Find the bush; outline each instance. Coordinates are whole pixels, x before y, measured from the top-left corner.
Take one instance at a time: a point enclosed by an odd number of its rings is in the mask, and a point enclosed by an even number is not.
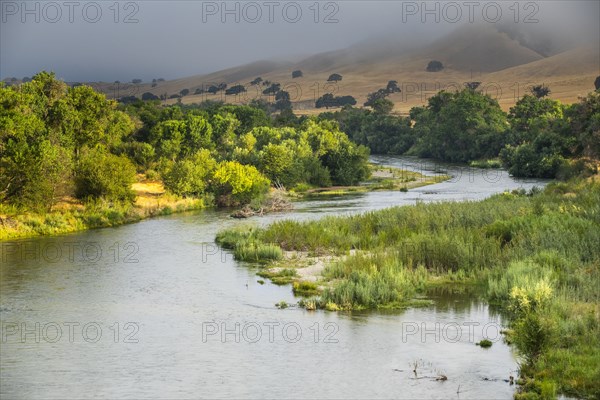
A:
[[[134,165],[126,157],[114,155],[100,148],[83,152],[77,166],[77,171],[75,179],[75,188],[76,196],[81,199],[97,199],[101,198],[111,201],[133,201],[135,197],[133,192],[131,186],[135,180],[136,171]]]
[[[488,348],[492,346],[493,344],[490,340],[486,339],[484,339],[479,342],[475,344],[483,348]]]
[[[194,156],[178,161],[163,175],[164,185],[171,192],[178,195],[188,197],[193,196],[197,197],[205,193],[217,163],[212,157],[208,150],[199,150]]]
[[[259,198],[266,194],[270,185],[270,181],[253,166],[243,165],[233,161],[226,161],[218,165],[213,176],[213,188],[216,195],[218,196],[217,201],[221,206],[229,206],[249,203],[252,199]]]
[[[317,295],[319,292],[317,283],[306,281],[300,282],[293,282],[293,291],[295,295],[300,296],[308,297]]]
[[[255,262],[265,262],[283,259],[283,253],[280,246],[253,242],[242,242],[235,246],[234,253],[235,259],[240,261]]]

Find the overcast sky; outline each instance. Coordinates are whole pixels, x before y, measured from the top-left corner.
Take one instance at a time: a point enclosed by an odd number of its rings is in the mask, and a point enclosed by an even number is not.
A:
[[[510,25],[539,34],[574,37],[580,40],[598,40],[600,11],[597,1],[522,1],[516,8],[513,1],[483,2],[429,2],[424,10],[422,2],[382,1],[320,1],[316,7],[314,1],[217,1],[101,1],[0,1],[0,78],[31,76],[41,70],[55,71],[59,77],[69,81],[128,81],[134,78],[149,79],[161,77],[168,79],[206,73],[263,59],[297,59],[301,56],[342,48],[372,38],[385,37],[389,39],[432,40],[464,23],[484,23]]]

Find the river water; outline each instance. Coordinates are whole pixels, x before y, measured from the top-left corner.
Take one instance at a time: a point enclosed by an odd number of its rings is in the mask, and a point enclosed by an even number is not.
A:
[[[503,318],[473,293],[431,293],[435,306],[402,311],[348,313],[275,308],[275,302],[297,303],[289,286],[261,285],[253,269],[235,262],[230,253],[218,249],[214,243],[215,234],[222,229],[245,223],[266,224],[282,218],[306,219],[335,214],[347,214],[424,201],[455,201],[478,200],[503,191],[545,185],[543,181],[518,181],[499,170],[487,171],[432,163],[416,159],[399,157],[372,157],[376,163],[431,173],[449,173],[454,178],[447,182],[403,192],[379,192],[298,202],[294,212],[253,218],[248,221],[232,220],[226,211],[205,210],[157,218],[115,228],[102,229],[61,236],[0,243],[0,316],[2,327],[0,362],[0,395],[1,399],[144,398],[314,398],[493,399],[512,398],[515,387],[504,381],[516,375],[517,361],[511,348],[503,343],[497,332],[503,325]],[[496,343],[487,350],[474,344],[486,336]],[[435,380],[443,375],[448,380]]]

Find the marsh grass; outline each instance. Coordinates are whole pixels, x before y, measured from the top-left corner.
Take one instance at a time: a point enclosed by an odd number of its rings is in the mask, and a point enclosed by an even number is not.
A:
[[[303,281],[297,281],[293,283],[293,290],[294,294],[298,296],[309,297],[318,295],[320,292],[318,286],[315,282]]]
[[[483,288],[489,300],[506,309],[511,319],[509,341],[515,344],[521,357],[522,384],[516,398],[553,398],[559,393],[585,399],[600,398],[600,290],[600,184],[582,180],[549,184],[545,190],[519,191],[497,195],[479,202],[421,204],[366,213],[361,215],[325,218],[310,222],[279,221],[265,228],[235,232],[227,231],[220,234],[221,241],[230,245],[249,240],[258,243],[269,243],[285,251],[301,251],[319,255],[344,255],[328,266],[323,273],[326,286],[320,297],[309,305],[332,311],[406,306],[432,285],[475,285]]]
[[[283,252],[279,246],[249,241],[244,241],[237,244],[234,248],[234,256],[236,260],[250,262],[266,263],[271,261],[280,260],[283,256]]]
[[[283,285],[292,283],[298,276],[296,270],[292,269],[288,269],[274,270],[264,269],[256,274],[263,278],[270,279],[275,285]]]
[[[144,207],[127,203],[119,203],[99,201],[86,203],[77,207],[40,214],[18,208],[14,206],[0,205],[0,240],[5,240],[70,233],[83,230],[116,226],[139,221],[145,218],[204,208],[206,204],[203,199],[181,199],[177,198],[160,206]]]

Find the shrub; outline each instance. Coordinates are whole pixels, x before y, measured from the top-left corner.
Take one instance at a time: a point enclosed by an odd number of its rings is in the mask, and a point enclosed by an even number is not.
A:
[[[475,344],[483,348],[487,348],[491,347],[493,343],[489,340],[488,339],[484,339],[479,342]]]
[[[182,196],[199,196],[205,193],[212,175],[217,163],[211,156],[210,151],[204,149],[199,151],[193,156],[176,162],[163,176],[164,185],[172,193]]]
[[[243,242],[236,245],[234,251],[235,260],[251,262],[266,262],[275,260],[279,260],[283,257],[283,253],[280,247],[276,245],[266,244],[254,242]]]
[[[300,282],[294,282],[293,287],[293,291],[295,295],[308,297],[316,295],[319,293],[318,286],[316,283],[307,281],[302,281]]]
[[[255,198],[259,198],[265,194],[269,189],[270,181],[253,166],[243,165],[233,161],[227,161],[219,164],[216,169],[213,176],[213,188],[216,195],[219,196],[217,200],[220,205],[233,205],[246,204]]]
[[[114,155],[98,148],[83,153],[77,165],[77,172],[75,178],[75,188],[76,196],[82,199],[95,198],[102,198],[112,201],[133,201],[134,197],[131,186],[135,180],[135,175],[136,171],[134,166],[126,157]]]

